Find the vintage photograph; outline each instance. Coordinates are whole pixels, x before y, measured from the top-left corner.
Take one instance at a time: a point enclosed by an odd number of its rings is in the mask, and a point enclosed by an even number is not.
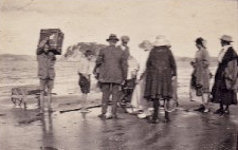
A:
[[[0,150],[238,150],[238,108],[237,104],[238,80],[238,0],[232,0],[0,0]]]

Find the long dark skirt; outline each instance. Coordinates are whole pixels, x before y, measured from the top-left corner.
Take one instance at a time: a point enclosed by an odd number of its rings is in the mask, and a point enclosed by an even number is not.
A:
[[[235,91],[233,90],[227,90],[225,82],[225,78],[223,77],[222,76],[222,71],[219,67],[215,76],[215,80],[214,85],[212,89],[212,97],[211,101],[215,103],[221,103],[225,105],[237,104],[237,96]]]
[[[172,78],[171,74],[167,73],[168,72],[167,70],[162,73],[161,73],[158,71],[154,71],[151,73],[147,73],[146,79],[146,83],[144,97],[149,100],[160,99],[168,99],[172,98],[173,94],[172,82],[171,78]]]

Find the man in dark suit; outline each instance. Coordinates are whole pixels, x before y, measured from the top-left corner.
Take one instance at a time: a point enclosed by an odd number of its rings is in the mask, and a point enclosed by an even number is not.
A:
[[[98,80],[100,83],[101,89],[103,94],[102,99],[102,113],[98,116],[101,118],[106,118],[107,109],[109,100],[109,98],[112,94],[112,111],[111,116],[107,117],[109,119],[113,118],[117,118],[117,103],[119,99],[119,91],[121,86],[124,82],[127,76],[127,57],[125,52],[121,50],[121,48],[116,46],[116,44],[119,40],[115,34],[111,34],[107,40],[109,42],[109,46],[106,47],[100,50],[100,52],[96,62],[96,66],[99,70],[99,73]]]

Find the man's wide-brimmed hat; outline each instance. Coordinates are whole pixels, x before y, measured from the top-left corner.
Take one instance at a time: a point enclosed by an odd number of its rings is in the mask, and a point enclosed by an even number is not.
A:
[[[233,42],[232,37],[228,35],[223,35],[220,39],[220,40],[229,42]]]
[[[130,38],[127,36],[122,36],[121,39],[121,41],[129,42]]]
[[[108,41],[119,41],[119,40],[115,34],[110,34],[109,38],[105,40]]]
[[[150,41],[146,40],[145,40],[141,42],[138,46],[143,49],[150,47],[152,47],[152,43]]]
[[[166,39],[165,36],[161,35],[157,36],[156,35],[156,39],[153,43],[153,46],[157,47],[160,46],[166,46],[171,47],[171,45],[169,41],[169,40]]]

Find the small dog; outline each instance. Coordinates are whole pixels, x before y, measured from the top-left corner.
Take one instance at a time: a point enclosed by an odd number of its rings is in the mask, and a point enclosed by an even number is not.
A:
[[[11,91],[11,100],[15,106],[19,106],[21,107],[23,103],[24,109],[27,109],[27,105],[26,100],[28,95],[35,95],[35,97],[38,101],[38,105],[40,101],[39,99],[40,91],[39,89],[29,90],[25,89],[27,88],[21,87],[14,87],[16,88],[12,88]]]

